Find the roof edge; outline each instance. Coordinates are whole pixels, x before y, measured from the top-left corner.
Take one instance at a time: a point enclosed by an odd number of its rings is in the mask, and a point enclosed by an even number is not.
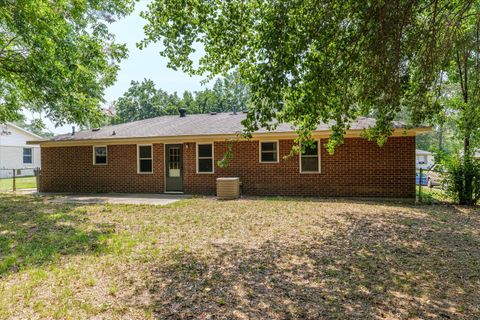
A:
[[[10,122],[6,122],[6,125],[10,126],[20,131],[37,138],[39,139],[43,139],[44,138],[40,136],[29,131],[14,124]]]
[[[207,135],[188,135],[166,136],[136,137],[114,138],[91,139],[71,140],[61,140],[57,141],[47,140],[37,140],[27,141],[27,145],[54,146],[73,146],[99,144],[124,144],[128,143],[135,144],[139,142],[156,142],[187,141],[210,140],[243,139],[239,134],[209,134]],[[252,134],[252,139],[272,138],[285,139],[294,139],[299,136],[294,132],[262,132]],[[414,136],[418,133],[428,132],[432,130],[432,127],[420,127],[410,129],[402,128],[394,129],[392,135],[393,137],[404,136]],[[312,136],[316,138],[328,138],[333,131],[330,130],[326,131],[314,131]],[[356,129],[354,130],[347,130],[345,137],[360,137],[364,129]]]

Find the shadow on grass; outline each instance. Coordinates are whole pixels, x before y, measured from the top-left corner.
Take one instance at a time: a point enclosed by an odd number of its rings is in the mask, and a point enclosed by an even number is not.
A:
[[[40,199],[2,194],[0,198],[0,277],[12,272],[47,263],[65,255],[73,255],[91,253],[101,250],[101,238],[107,237],[112,231],[112,225],[96,225],[93,229],[84,228],[85,217],[79,212],[74,210],[79,206],[72,204],[59,204],[45,203]]]
[[[416,318],[469,319],[480,318],[480,240],[475,230],[479,228],[478,219],[474,221],[453,207],[444,208],[438,212],[431,211],[432,206],[412,207],[421,213],[416,215],[402,214],[379,215],[378,219],[345,213],[341,216],[349,222],[347,227],[341,228],[332,236],[313,235],[308,241],[297,239],[265,242],[257,248],[236,244],[211,244],[214,253],[206,256],[196,252],[180,251],[173,255],[171,265],[157,265],[152,271],[152,281],[149,289],[153,299],[153,309],[156,316],[161,319],[207,318],[246,319],[331,319]]]

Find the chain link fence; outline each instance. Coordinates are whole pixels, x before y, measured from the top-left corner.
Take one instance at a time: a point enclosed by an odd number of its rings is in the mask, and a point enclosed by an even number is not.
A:
[[[25,169],[21,168],[19,169],[0,169],[0,192],[14,192],[20,190],[37,190],[38,182],[38,177],[40,172],[39,168],[32,169],[32,168]]]
[[[416,176],[417,194],[417,198],[420,203],[452,203],[454,199],[452,199],[447,195],[446,190],[448,186],[446,181],[444,177],[447,172],[444,170],[437,168],[433,167],[429,169],[421,169],[417,170]]]

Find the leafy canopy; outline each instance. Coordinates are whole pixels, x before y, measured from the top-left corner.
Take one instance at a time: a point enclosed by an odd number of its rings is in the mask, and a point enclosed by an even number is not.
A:
[[[103,101],[103,90],[115,81],[119,61],[127,55],[126,47],[115,43],[113,35],[108,32],[107,24],[131,12],[134,0],[0,0],[0,122],[12,121],[21,119],[21,109],[25,108],[34,112],[41,112],[59,125],[67,122],[80,124],[97,123],[102,117],[100,105]]]
[[[186,109],[188,113],[231,112],[235,110],[239,111],[244,109],[249,96],[249,88],[242,82],[237,73],[232,73],[215,81],[213,88],[195,92],[185,91],[182,97],[178,97],[177,93],[170,94],[161,89],[157,89],[153,81],[147,78],[141,82],[132,81],[129,89],[118,99],[114,103],[114,111],[115,115],[111,122],[118,123],[122,123],[156,117],[158,116],[178,114],[178,109],[182,108]]]
[[[149,22],[145,28],[146,38],[139,44],[141,48],[155,42],[162,42],[164,48],[160,53],[169,59],[169,66],[192,74],[205,75],[208,79],[236,68],[251,90],[249,115],[245,125],[249,133],[261,126],[268,128],[278,122],[287,122],[296,126],[301,139],[307,139],[318,123],[334,121],[333,132],[328,145],[330,150],[342,142],[344,133],[353,119],[360,115],[369,115],[377,118],[377,125],[365,134],[383,144],[392,130],[391,122],[402,108],[408,110],[413,125],[430,118],[441,108],[436,101],[439,75],[458,28],[458,22],[463,20],[475,1],[445,0],[375,0],[367,1],[349,0],[327,1],[303,0],[268,1],[154,0],[143,15]],[[198,63],[190,57],[199,43],[205,51]]]

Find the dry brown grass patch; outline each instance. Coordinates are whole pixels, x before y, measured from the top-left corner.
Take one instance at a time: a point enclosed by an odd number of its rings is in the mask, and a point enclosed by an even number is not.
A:
[[[357,201],[267,198],[226,202],[207,198],[190,199],[167,207],[107,205],[59,205],[28,197],[1,196],[0,201],[0,318],[80,318],[143,319],[147,318],[304,319],[360,318],[365,319],[480,318],[480,215],[477,209],[450,206],[418,206],[395,203]]]

